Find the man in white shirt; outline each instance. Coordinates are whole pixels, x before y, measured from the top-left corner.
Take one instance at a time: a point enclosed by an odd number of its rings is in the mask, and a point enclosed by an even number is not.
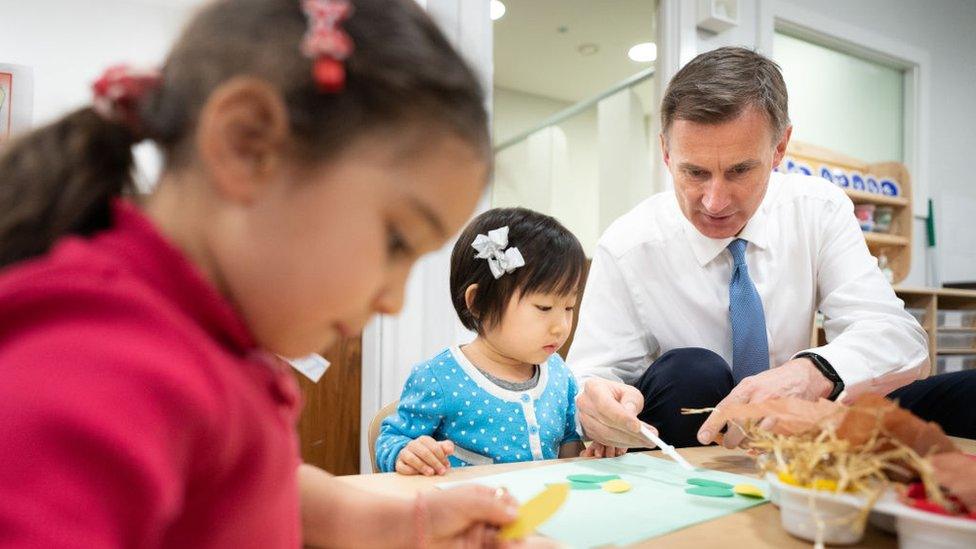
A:
[[[657,428],[663,440],[678,446],[712,443],[725,425],[718,416],[680,415],[680,408],[709,407],[781,396],[851,398],[866,392],[886,394],[927,375],[929,366],[926,334],[896,296],[869,253],[849,199],[841,189],[818,177],[772,173],[784,156],[791,133],[785,85],[778,67],[763,56],[742,48],[723,48],[697,56],[673,78],[662,102],[662,154],[674,181],[674,190],[652,196],[609,226],[594,253],[568,363],[585,385],[577,406],[585,434],[607,447],[608,456],[623,448],[648,445],[638,433],[640,420]],[[976,397],[976,371],[913,383],[896,395],[905,406],[955,429],[960,436],[974,436],[976,407],[966,403],[957,410],[938,410],[953,402]],[[828,344],[808,350],[815,310],[823,311]],[[723,441],[729,448],[741,442],[741,433],[728,432]]]

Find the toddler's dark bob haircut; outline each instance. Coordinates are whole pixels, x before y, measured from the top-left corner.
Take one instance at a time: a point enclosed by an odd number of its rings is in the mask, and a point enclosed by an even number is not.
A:
[[[520,297],[535,293],[553,293],[564,296],[581,292],[586,258],[579,240],[554,218],[525,208],[497,208],[485,212],[475,218],[461,234],[453,250],[451,261],[450,288],[453,304],[460,320],[466,328],[481,334],[499,323],[511,298],[516,295]],[[508,247],[517,247],[524,259],[525,265],[495,280],[487,260],[475,256],[479,253],[472,245],[477,236],[508,225]],[[472,284],[478,284],[471,308],[466,305],[465,292]]]

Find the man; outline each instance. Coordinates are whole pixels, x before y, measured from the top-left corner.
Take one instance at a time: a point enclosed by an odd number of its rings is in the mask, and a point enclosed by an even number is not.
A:
[[[784,156],[791,135],[785,83],[776,64],[744,48],[722,48],[698,56],[673,77],[662,101],[661,153],[674,181],[674,191],[654,195],[616,221],[603,235],[595,252],[581,307],[579,323],[568,361],[585,386],[577,402],[584,433],[614,452],[648,444],[638,433],[640,420],[657,428],[664,440],[679,447],[714,442],[724,426],[719,415],[680,415],[680,408],[709,407],[789,395],[807,399],[853,397],[866,392],[886,394],[926,375],[929,366],[926,334],[897,298],[870,255],[848,199],[841,189],[820,178],[772,173]],[[919,381],[891,395],[921,416],[939,421],[951,434],[974,436],[976,407],[962,399],[976,396],[976,371]],[[823,311],[829,344],[808,350],[814,311]],[[723,443],[730,448],[741,442],[741,432],[728,432]]]

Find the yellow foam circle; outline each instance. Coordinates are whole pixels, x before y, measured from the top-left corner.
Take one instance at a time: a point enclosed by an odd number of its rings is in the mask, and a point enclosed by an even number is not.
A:
[[[762,490],[756,486],[749,484],[738,484],[733,487],[733,491],[737,494],[748,497],[761,498],[765,497],[765,496]]]
[[[631,485],[627,482],[619,479],[614,479],[616,480],[611,480],[602,484],[602,489],[608,492],[613,493],[623,493],[628,491],[631,489]]]

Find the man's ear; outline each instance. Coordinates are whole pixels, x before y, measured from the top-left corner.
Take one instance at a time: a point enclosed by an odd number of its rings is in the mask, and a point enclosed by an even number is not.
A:
[[[662,157],[665,165],[670,171],[670,160],[669,151],[667,145],[667,141],[665,136],[663,132],[659,135],[660,149],[661,147]]]
[[[772,165],[773,169],[776,169],[782,161],[786,153],[790,138],[791,138],[792,126],[790,125],[785,130],[780,140],[777,144],[774,153],[773,161]]]
[[[281,96],[275,88],[263,80],[252,77],[237,77],[222,85],[213,92],[202,110],[195,137],[200,161],[216,187],[216,192],[223,198],[236,202],[249,203],[274,177],[283,164],[283,157],[290,131],[287,109]]]

